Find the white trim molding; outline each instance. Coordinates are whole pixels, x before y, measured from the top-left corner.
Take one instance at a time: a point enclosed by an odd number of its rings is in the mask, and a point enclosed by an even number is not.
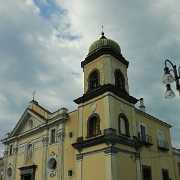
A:
[[[47,166],[48,172],[51,178],[52,178],[56,175],[57,167],[57,155],[53,152],[52,151],[48,158]]]

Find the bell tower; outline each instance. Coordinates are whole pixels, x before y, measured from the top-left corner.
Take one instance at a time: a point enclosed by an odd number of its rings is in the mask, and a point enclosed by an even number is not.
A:
[[[87,56],[83,62],[81,62],[81,67],[83,68],[84,74],[84,93],[87,93],[94,89],[95,89],[101,86],[109,84],[114,86],[128,93],[129,91],[128,81],[127,74],[127,69],[129,64],[128,60],[127,62],[123,56],[122,57],[120,46],[114,41],[105,37],[104,32],[102,32],[102,35],[100,39],[96,41],[90,46],[89,51]]]
[[[88,54],[85,59],[81,63],[81,67],[83,68],[84,76],[84,95],[74,100],[74,102],[78,104],[78,118],[77,141],[72,145],[78,152],[77,157],[77,167],[78,171],[77,180],[88,179],[85,173],[82,172],[82,166],[84,170],[90,165],[95,168],[100,168],[99,171],[106,169],[105,173],[102,178],[95,177],[91,177],[91,179],[96,179],[117,180],[118,176],[117,165],[118,161],[117,156],[123,147],[125,149],[124,153],[129,147],[128,153],[130,152],[135,153],[140,146],[135,137],[137,138],[134,105],[139,100],[129,95],[129,89],[127,71],[129,62],[122,56],[120,46],[114,41],[105,37],[104,33],[103,31],[100,39],[96,41],[90,46]],[[97,157],[103,160],[99,162],[99,165],[95,163]],[[91,159],[86,155],[91,155]],[[116,168],[111,169],[112,166]],[[122,142],[123,139],[127,140]],[[94,163],[92,159],[95,159]]]

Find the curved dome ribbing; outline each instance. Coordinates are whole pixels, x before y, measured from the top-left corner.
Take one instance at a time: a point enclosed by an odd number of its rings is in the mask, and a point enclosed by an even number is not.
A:
[[[88,54],[101,47],[106,46],[110,46],[115,49],[119,52],[121,53],[121,50],[119,44],[114,41],[110,39],[107,39],[103,34],[102,37],[98,40],[93,43],[92,44],[89,49],[89,53]]]

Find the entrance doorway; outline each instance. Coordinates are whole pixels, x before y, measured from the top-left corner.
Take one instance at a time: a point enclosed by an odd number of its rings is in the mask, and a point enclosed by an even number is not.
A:
[[[31,180],[31,175],[27,175],[29,176],[24,176],[23,180]]]

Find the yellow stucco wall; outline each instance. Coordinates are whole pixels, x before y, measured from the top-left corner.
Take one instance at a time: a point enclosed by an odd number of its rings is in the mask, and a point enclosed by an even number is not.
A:
[[[153,146],[150,148],[156,151],[158,150],[158,130],[162,131],[164,135],[164,141],[168,142],[169,146],[169,151],[167,152],[169,155],[172,154],[171,146],[170,133],[169,128],[167,124],[162,122],[162,121],[157,120],[150,116],[145,113],[139,112],[141,111],[136,111],[136,121],[138,122],[137,125],[137,131],[140,132],[140,124],[143,123],[146,125],[147,129],[147,134],[151,136],[152,138]]]
[[[131,180],[136,179],[136,163],[130,156],[130,154],[120,153],[118,153],[117,156],[118,173],[118,179],[128,180],[133,179]]]
[[[91,180],[95,179],[104,180],[106,179],[106,168],[105,163],[106,165],[105,159],[105,155],[102,151],[102,153],[95,154],[87,156],[84,157],[82,163],[83,164],[82,167],[82,179],[85,180]]]

